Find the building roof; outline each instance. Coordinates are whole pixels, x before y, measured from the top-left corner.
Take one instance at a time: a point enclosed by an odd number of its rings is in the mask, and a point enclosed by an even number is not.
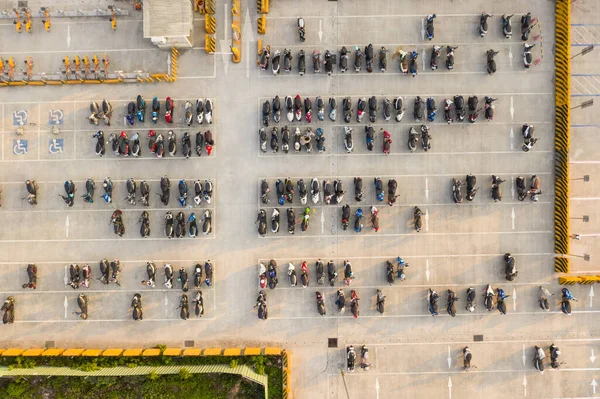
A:
[[[143,4],[143,30],[144,38],[159,37],[173,37],[190,36],[193,26],[193,13],[191,0],[145,0]]]

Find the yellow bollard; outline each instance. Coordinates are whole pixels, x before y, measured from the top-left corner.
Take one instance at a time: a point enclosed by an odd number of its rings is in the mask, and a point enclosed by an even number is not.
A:
[[[241,60],[241,55],[239,50],[237,47],[233,47],[231,48],[232,54],[232,61],[235,63],[239,63]]]
[[[205,28],[206,32],[210,34],[214,34],[216,31],[216,18],[210,15],[206,15],[205,20]]]
[[[266,16],[263,14],[262,16],[258,18],[257,32],[260,34],[265,34],[266,32]]]
[[[210,53],[214,53],[216,50],[216,39],[212,37],[207,34],[205,37],[205,51],[210,54]]]

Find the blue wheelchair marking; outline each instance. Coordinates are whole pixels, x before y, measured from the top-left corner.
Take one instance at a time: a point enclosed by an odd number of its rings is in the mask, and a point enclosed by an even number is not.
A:
[[[28,153],[28,142],[27,140],[17,139],[18,140],[13,140],[13,153],[16,155],[24,155]]]
[[[28,114],[26,110],[20,110],[18,111],[13,111],[12,115],[13,119],[13,126],[22,126],[27,124]]]
[[[48,149],[49,153],[53,155],[56,154],[62,154],[64,151],[64,139],[50,139],[49,141],[49,145]]]
[[[63,124],[63,120],[64,114],[62,110],[50,110],[49,113],[49,124],[52,125],[59,125]]]

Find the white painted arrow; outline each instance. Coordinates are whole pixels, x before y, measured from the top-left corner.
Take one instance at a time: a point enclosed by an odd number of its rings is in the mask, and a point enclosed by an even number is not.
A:
[[[589,296],[590,300],[589,307],[591,308],[593,305],[593,301],[594,293],[593,284],[590,288]]]
[[[65,224],[65,230],[66,238],[70,237],[69,236],[69,228],[70,224],[69,220],[69,216],[67,214]]]
[[[228,29],[231,29],[231,25],[228,22],[228,18],[229,14],[228,9],[228,5],[226,2],[224,5],[224,14],[225,22],[223,25],[224,32],[223,33],[223,38],[220,42],[220,51],[223,59],[224,69],[225,75],[227,75],[228,71],[229,60],[228,59],[231,54],[230,49],[230,42],[227,37],[227,33]]]
[[[514,119],[514,111],[513,98],[511,95],[510,108],[511,119]]]
[[[70,25],[68,25],[67,34],[67,43],[69,48],[70,48],[71,40],[70,29]]]
[[[324,231],[324,223],[325,219],[324,216],[324,212],[321,212],[321,232],[323,235]]]
[[[422,39],[423,41],[425,37],[425,22],[423,18],[422,19],[422,27],[421,31]]]
[[[425,184],[425,192],[426,200],[428,200],[429,194],[428,184],[428,180],[426,177]]]
[[[449,398],[450,399],[452,398],[452,386],[453,386],[452,384],[451,377],[449,377],[448,382],[448,386],[449,394],[448,392]]]
[[[525,368],[526,362],[526,357],[525,344],[523,344],[522,349],[522,357],[523,365]]]
[[[222,56],[224,71],[225,75],[229,74],[228,73],[229,59],[227,59],[231,56],[230,41],[228,40],[221,40],[220,43],[220,52]]]
[[[509,62],[510,66],[512,66],[513,56],[512,47],[509,47],[509,53],[508,58],[509,56]]]
[[[447,357],[448,365],[449,370],[451,367],[451,359],[452,361],[451,354],[451,349],[449,345],[448,348],[448,359]]]
[[[67,317],[68,311],[68,300],[66,295],[65,294],[64,303],[64,311],[65,311],[64,316],[65,320],[68,316]]]
[[[379,383],[378,378],[376,378],[376,382],[375,386],[376,392],[376,398],[379,399],[379,393],[380,387]]]
[[[319,20],[319,29],[318,34],[320,42],[322,41],[322,37],[323,33],[322,28],[322,20]]]
[[[516,311],[516,301],[517,297],[516,290],[517,289],[513,288],[513,296],[512,294],[513,300],[513,311]]]
[[[64,281],[65,285],[67,285],[69,280],[69,276],[68,267],[69,266],[65,265],[65,272]]]
[[[590,359],[592,363],[594,363],[596,358],[594,354],[594,350],[592,348],[591,350],[591,354]]]
[[[592,388],[594,396],[596,393],[596,388],[598,384],[597,383],[595,380],[594,378],[591,383]]]
[[[511,196],[513,200],[515,197],[515,192],[514,177],[511,177]],[[512,140],[511,142],[511,148],[512,146]]]
[[[515,215],[516,217],[514,208],[513,206],[511,214],[512,224],[512,228],[514,231],[515,227]]]
[[[526,377],[524,374],[523,383],[524,391],[524,395],[526,398],[527,394],[527,382]]]
[[[246,9],[246,14],[243,26],[243,37],[246,44],[245,54],[250,55],[250,42],[256,41],[256,38],[254,34],[254,30],[252,29],[249,9]],[[250,56],[246,56],[246,77],[249,78],[250,76]]]
[[[514,148],[514,140],[513,142],[514,136],[514,129],[515,128],[511,127],[510,134],[510,146],[512,151]],[[511,191],[513,191],[514,193],[514,188],[511,187]],[[514,194],[513,197],[514,199]]]
[[[429,223],[428,225],[429,220],[429,216],[428,209],[426,209],[425,214],[425,221],[426,231],[428,231],[429,227]]]
[[[426,259],[426,279],[428,283],[429,281],[430,274],[429,267],[429,259]]]

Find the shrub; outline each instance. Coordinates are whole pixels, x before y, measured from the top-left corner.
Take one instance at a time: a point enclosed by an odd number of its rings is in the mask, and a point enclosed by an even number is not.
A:
[[[181,368],[179,372],[179,375],[180,379],[185,381],[185,380],[189,379],[192,375],[190,371],[186,368]]]
[[[238,367],[238,361],[234,359],[232,361],[231,359],[230,366],[232,369]]]

